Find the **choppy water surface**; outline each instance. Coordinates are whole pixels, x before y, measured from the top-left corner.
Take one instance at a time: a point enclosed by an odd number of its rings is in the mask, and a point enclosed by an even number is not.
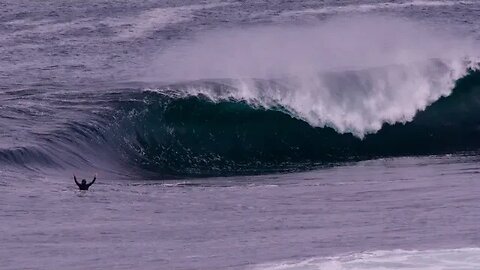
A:
[[[301,173],[248,177],[236,177],[178,181],[123,181],[112,179],[101,181],[87,192],[75,191],[68,179],[55,177],[16,180],[6,178],[2,185],[2,229],[1,266],[5,269],[46,269],[57,268],[80,269],[130,269],[134,268],[151,269],[477,269],[479,264],[478,236],[479,212],[478,175],[480,168],[476,157],[429,157],[377,160]]]
[[[293,1],[144,1],[136,3],[105,1],[37,1],[5,1],[0,4],[0,239],[0,269],[469,269],[479,269],[478,155],[480,130],[479,5],[476,1]],[[75,190],[71,174],[88,178],[98,171],[99,180],[88,193]]]

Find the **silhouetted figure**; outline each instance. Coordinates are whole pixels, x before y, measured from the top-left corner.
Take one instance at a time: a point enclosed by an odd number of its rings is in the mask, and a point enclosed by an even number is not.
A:
[[[88,190],[91,185],[95,182],[96,178],[97,175],[95,175],[91,183],[87,184],[86,180],[84,178],[81,183],[78,182],[75,175],[74,176],[74,180],[77,185],[78,186],[80,190]]]

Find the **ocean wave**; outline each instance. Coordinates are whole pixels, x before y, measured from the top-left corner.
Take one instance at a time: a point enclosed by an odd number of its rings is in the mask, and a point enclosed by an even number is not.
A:
[[[406,8],[417,7],[441,7],[459,5],[470,5],[475,3],[471,1],[429,1],[415,0],[413,1],[407,1],[399,3],[385,2],[376,3],[372,4],[354,4],[348,5],[330,6],[319,8],[294,11],[286,11],[282,13],[282,16],[312,15],[336,14],[341,13],[358,13],[375,11],[382,10],[390,10]]]
[[[477,269],[480,262],[480,248],[460,248],[458,249],[424,250],[405,250],[375,251],[323,258],[315,258],[302,261],[290,261],[260,265],[252,268],[256,270],[314,270],[318,269],[327,270],[365,270],[363,269],[376,270],[402,269],[409,270],[444,269],[459,269],[472,270]]]
[[[243,100],[227,99],[218,100],[201,93],[191,96],[191,91],[179,91],[183,86],[171,86],[170,91],[159,92],[145,91],[137,102],[130,102],[120,105],[122,115],[116,125],[107,136],[111,140],[116,137],[115,148],[122,149],[122,154],[129,162],[149,171],[171,175],[211,175],[256,173],[302,169],[323,164],[390,156],[439,154],[463,151],[477,151],[480,147],[480,118],[477,113],[480,106],[480,72],[471,70],[469,74],[457,82],[452,95],[441,98],[428,107],[425,111],[418,112],[410,122],[402,123],[384,123],[379,131],[360,138],[350,133],[340,133],[329,127],[314,127],[280,104],[276,106],[249,103]],[[209,88],[210,96],[213,92],[222,93],[232,91],[231,86],[220,83],[198,82],[197,88]]]
[[[35,146],[0,149],[0,163],[34,167],[48,166],[61,168],[108,167],[115,163],[117,168],[125,168],[144,171],[161,177],[251,174],[279,171],[301,170],[333,163],[375,158],[408,155],[426,155],[480,150],[480,117],[477,111],[480,107],[480,71],[470,70],[466,76],[457,81],[451,95],[439,98],[424,110],[417,112],[411,120],[406,122],[384,122],[378,130],[360,137],[352,133],[341,133],[332,126],[317,127],[305,120],[294,111],[280,103],[255,102],[251,100],[237,99],[231,94],[239,90],[227,81],[202,81],[170,85],[161,89],[138,91],[134,89],[106,94],[96,99],[107,103],[110,109],[85,122],[68,122],[61,128],[42,135]],[[270,87],[277,82],[258,80],[256,87]],[[199,91],[192,92],[193,87]]]
[[[438,154],[480,150],[480,118],[478,112],[480,105],[480,78],[478,50],[473,40],[450,33],[437,31],[421,24],[403,19],[369,16],[331,19],[320,25],[289,27],[259,27],[204,33],[193,40],[164,49],[159,57],[154,59],[146,76],[122,86],[88,85],[96,91],[85,90],[52,92],[37,99],[42,103],[24,101],[28,113],[33,112],[43,124],[42,129],[24,127],[22,140],[35,142],[29,146],[12,137],[3,143],[0,152],[0,163],[30,167],[91,168],[107,168],[111,170],[138,170],[162,177],[249,174],[306,169],[332,163],[392,156]],[[5,117],[23,117],[24,111],[18,111],[19,103],[15,108],[5,105]],[[16,127],[18,123],[15,119],[8,119],[9,126]],[[65,119],[56,116],[60,111]]]

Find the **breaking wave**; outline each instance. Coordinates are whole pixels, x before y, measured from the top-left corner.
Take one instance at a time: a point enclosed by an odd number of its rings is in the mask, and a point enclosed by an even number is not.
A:
[[[70,123],[63,129],[47,136],[36,146],[0,150],[0,162],[25,166],[32,163],[43,166],[66,167],[99,166],[98,158],[116,163],[128,168],[138,168],[158,175],[173,176],[192,176],[244,174],[303,169],[326,164],[364,159],[405,155],[423,155],[453,153],[463,151],[476,151],[480,149],[480,72],[472,70],[466,76],[458,80],[452,94],[438,99],[424,110],[417,112],[410,122],[383,123],[377,132],[368,133],[363,136],[353,133],[338,131],[332,123],[319,126],[313,125],[282,104],[255,103],[250,100],[238,100],[225,94],[237,90],[225,82],[198,82],[185,85],[171,85],[161,90],[139,92],[135,90],[114,94],[106,94],[102,97],[112,108],[86,123]],[[257,88],[264,84],[271,86],[273,82],[258,81]],[[191,88],[204,89],[193,96]]]
[[[115,132],[123,144],[122,149],[128,149],[128,159],[149,170],[163,173],[195,175],[250,173],[256,173],[274,170],[287,170],[329,163],[391,156],[440,154],[464,151],[477,151],[480,147],[480,116],[478,112],[480,105],[480,71],[471,71],[469,75],[457,81],[455,90],[450,96],[441,98],[424,110],[417,113],[411,121],[404,123],[384,123],[378,132],[359,137],[351,133],[341,133],[332,126],[317,127],[301,119],[293,112],[279,104],[266,106],[265,104],[232,99],[213,100],[208,95],[181,96],[167,92],[145,92],[140,102],[123,107],[124,116]],[[225,84],[201,83],[196,87],[222,93],[233,90]]]
[[[479,62],[472,41],[400,19],[377,17],[334,19],[320,25],[296,27],[264,27],[203,34],[192,41],[165,50],[150,66],[147,76],[149,87],[145,90],[145,78],[139,85],[131,84],[123,90],[98,91],[97,96],[89,97],[95,108],[106,108],[87,121],[73,120],[44,136],[37,145],[0,150],[0,162],[25,166],[86,167],[112,168],[111,163],[128,170],[138,170],[167,177],[245,174],[297,170],[333,163],[373,158],[406,155],[422,155],[476,151],[480,148],[480,79]],[[66,92],[64,99],[71,99]]]

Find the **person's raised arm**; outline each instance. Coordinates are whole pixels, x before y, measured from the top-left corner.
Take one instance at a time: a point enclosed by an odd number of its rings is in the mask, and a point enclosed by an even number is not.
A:
[[[92,183],[93,185],[96,179],[97,175],[96,173],[91,183],[88,184],[89,187],[90,185],[91,187]]]
[[[74,180],[78,187],[79,185],[80,187],[80,184],[77,180],[75,175],[73,175]]]

